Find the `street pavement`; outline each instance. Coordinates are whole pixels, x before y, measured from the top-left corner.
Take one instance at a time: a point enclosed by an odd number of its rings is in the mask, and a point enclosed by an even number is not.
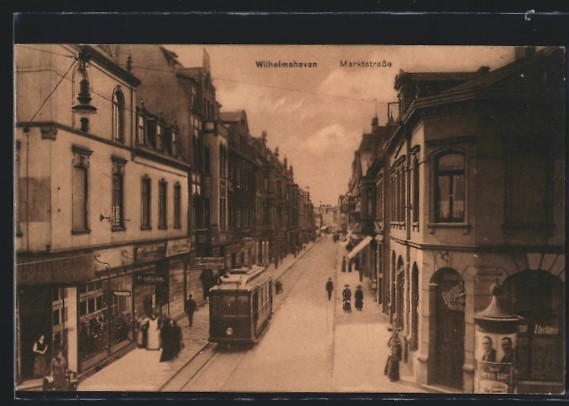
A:
[[[159,361],[161,351],[155,351],[137,348],[83,380],[79,384],[78,391],[159,391],[175,374],[209,345],[215,345],[208,343],[209,327],[209,305],[204,301],[197,309],[194,315],[193,326],[189,327],[187,317],[182,318],[178,322],[182,329],[184,348],[174,360],[163,362]],[[268,265],[268,271],[275,280],[281,278],[290,268],[294,264],[313,247],[314,243],[309,243],[296,257],[291,254],[285,257],[275,270],[274,264]],[[275,298],[275,306],[281,303],[289,287],[286,281],[284,285],[285,292]]]
[[[194,325],[190,330],[186,317],[179,321],[183,331],[185,346],[177,359],[163,363],[159,362],[160,351],[136,349],[81,382],[78,391],[148,391],[173,390],[172,378],[183,383],[176,389],[191,392],[336,392],[359,393],[413,393],[424,392],[423,388],[415,384],[409,371],[401,363],[401,381],[392,383],[383,373],[388,353],[389,325],[388,318],[380,311],[364,279],[364,309],[360,312],[354,309],[350,313],[342,311],[342,288],[348,283],[354,292],[359,282],[359,273],[340,272],[341,257],[346,250],[326,236],[308,247],[296,258],[289,254],[276,270],[272,264],[268,269],[274,280],[279,279],[283,282],[284,292],[274,296],[274,315],[264,337],[250,349],[219,349],[207,364],[193,371],[191,360],[206,356],[214,344],[208,344],[209,310],[207,304],[199,307],[194,316]],[[325,284],[329,276],[333,278],[335,288],[332,300],[328,300]]]
[[[401,381],[391,382],[383,373],[388,353],[389,326],[388,318],[382,313],[363,282],[365,293],[363,311],[343,312],[341,305],[342,288],[348,283],[353,291],[359,283],[359,273],[340,272],[341,255],[346,251],[328,237],[323,237],[315,246],[283,276],[285,293],[276,296],[275,307],[278,308],[265,335],[257,345],[247,351],[229,351],[217,354],[182,390],[192,392],[320,392],[414,393],[425,392],[421,387],[413,383],[411,374],[401,365]],[[324,287],[328,277],[333,277],[335,288],[333,299],[329,301]]]

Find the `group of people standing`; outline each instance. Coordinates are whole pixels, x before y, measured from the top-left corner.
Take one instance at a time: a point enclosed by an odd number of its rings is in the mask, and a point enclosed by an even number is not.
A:
[[[350,288],[348,284],[346,284],[343,291],[343,306],[344,310],[351,310],[351,299],[352,293]],[[358,311],[361,311],[363,307],[363,290],[361,285],[358,285],[355,294],[355,306]],[[334,291],[334,285],[331,277],[330,276],[325,286],[328,296],[328,300],[331,300],[333,289]]]
[[[48,366],[47,361],[49,348],[44,335],[40,335],[33,345],[34,361],[34,377],[43,378],[42,386],[44,390],[49,390],[64,391],[76,389],[77,380],[75,374],[68,370],[67,360],[64,358],[62,349],[57,349],[54,356]]]
[[[137,338],[137,343],[140,348],[145,348],[148,350],[162,350],[160,358],[160,362],[168,361],[176,357],[184,346],[182,332],[180,327],[174,319],[164,318],[161,322],[154,313],[150,318],[144,316],[140,322],[140,326]]]

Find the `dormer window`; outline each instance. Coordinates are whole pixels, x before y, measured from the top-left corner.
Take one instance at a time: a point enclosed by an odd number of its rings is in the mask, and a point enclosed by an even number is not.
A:
[[[144,117],[145,116],[139,115],[137,117],[137,143],[140,145],[146,145],[146,121]]]
[[[176,129],[172,129],[170,133],[170,146],[169,151],[172,156],[176,156],[177,154],[177,134]]]
[[[163,134],[163,129],[161,124],[157,122],[156,127],[156,137],[155,141],[156,143],[155,148],[160,151],[164,150],[163,149],[163,138],[162,140]]]

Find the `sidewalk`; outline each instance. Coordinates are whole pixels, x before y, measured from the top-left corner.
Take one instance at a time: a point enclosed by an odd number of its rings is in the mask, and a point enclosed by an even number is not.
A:
[[[87,378],[79,384],[78,391],[157,391],[196,356],[209,345],[214,345],[208,343],[209,327],[209,305],[205,303],[199,306],[194,315],[193,327],[189,328],[187,318],[182,318],[178,322],[182,329],[185,347],[176,359],[166,362],[159,362],[161,351],[154,351],[137,348]],[[295,257],[290,253],[275,270],[274,264],[269,265],[267,269],[274,281],[280,278],[315,244],[311,242]],[[285,292],[288,286],[284,286]]]
[[[383,314],[373,297],[367,278],[360,282],[358,272],[341,272],[341,260],[346,250],[338,245],[338,264],[335,285],[336,314],[335,319],[335,337],[333,379],[333,387],[340,392],[399,393],[414,393],[425,392],[424,388],[415,383],[414,377],[405,363],[400,362],[400,381],[391,383],[384,373],[384,369],[389,351],[387,343],[391,335],[388,315]],[[347,312],[342,309],[342,293],[345,284],[349,284],[352,294],[352,312]],[[361,283],[364,293],[364,305],[362,311],[357,311],[354,306],[354,294],[356,289]]]

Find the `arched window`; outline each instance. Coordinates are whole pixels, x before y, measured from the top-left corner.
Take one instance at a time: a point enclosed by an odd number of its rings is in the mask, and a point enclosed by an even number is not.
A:
[[[412,334],[411,350],[418,350],[419,320],[419,271],[416,263],[413,264],[411,279],[411,308],[412,312],[411,319],[411,336]]]
[[[124,96],[121,90],[117,89],[113,94],[112,103],[112,122],[113,140],[124,144],[125,139],[124,135],[125,127],[125,102]]]
[[[441,154],[436,157],[434,169],[435,191],[434,214],[436,222],[463,222],[465,219],[465,158],[463,153],[453,151]]]
[[[399,257],[397,262],[396,279],[396,290],[395,294],[396,298],[395,308],[395,312],[397,316],[396,321],[397,326],[402,329],[405,324],[405,309],[404,300],[405,280],[403,258]]]

